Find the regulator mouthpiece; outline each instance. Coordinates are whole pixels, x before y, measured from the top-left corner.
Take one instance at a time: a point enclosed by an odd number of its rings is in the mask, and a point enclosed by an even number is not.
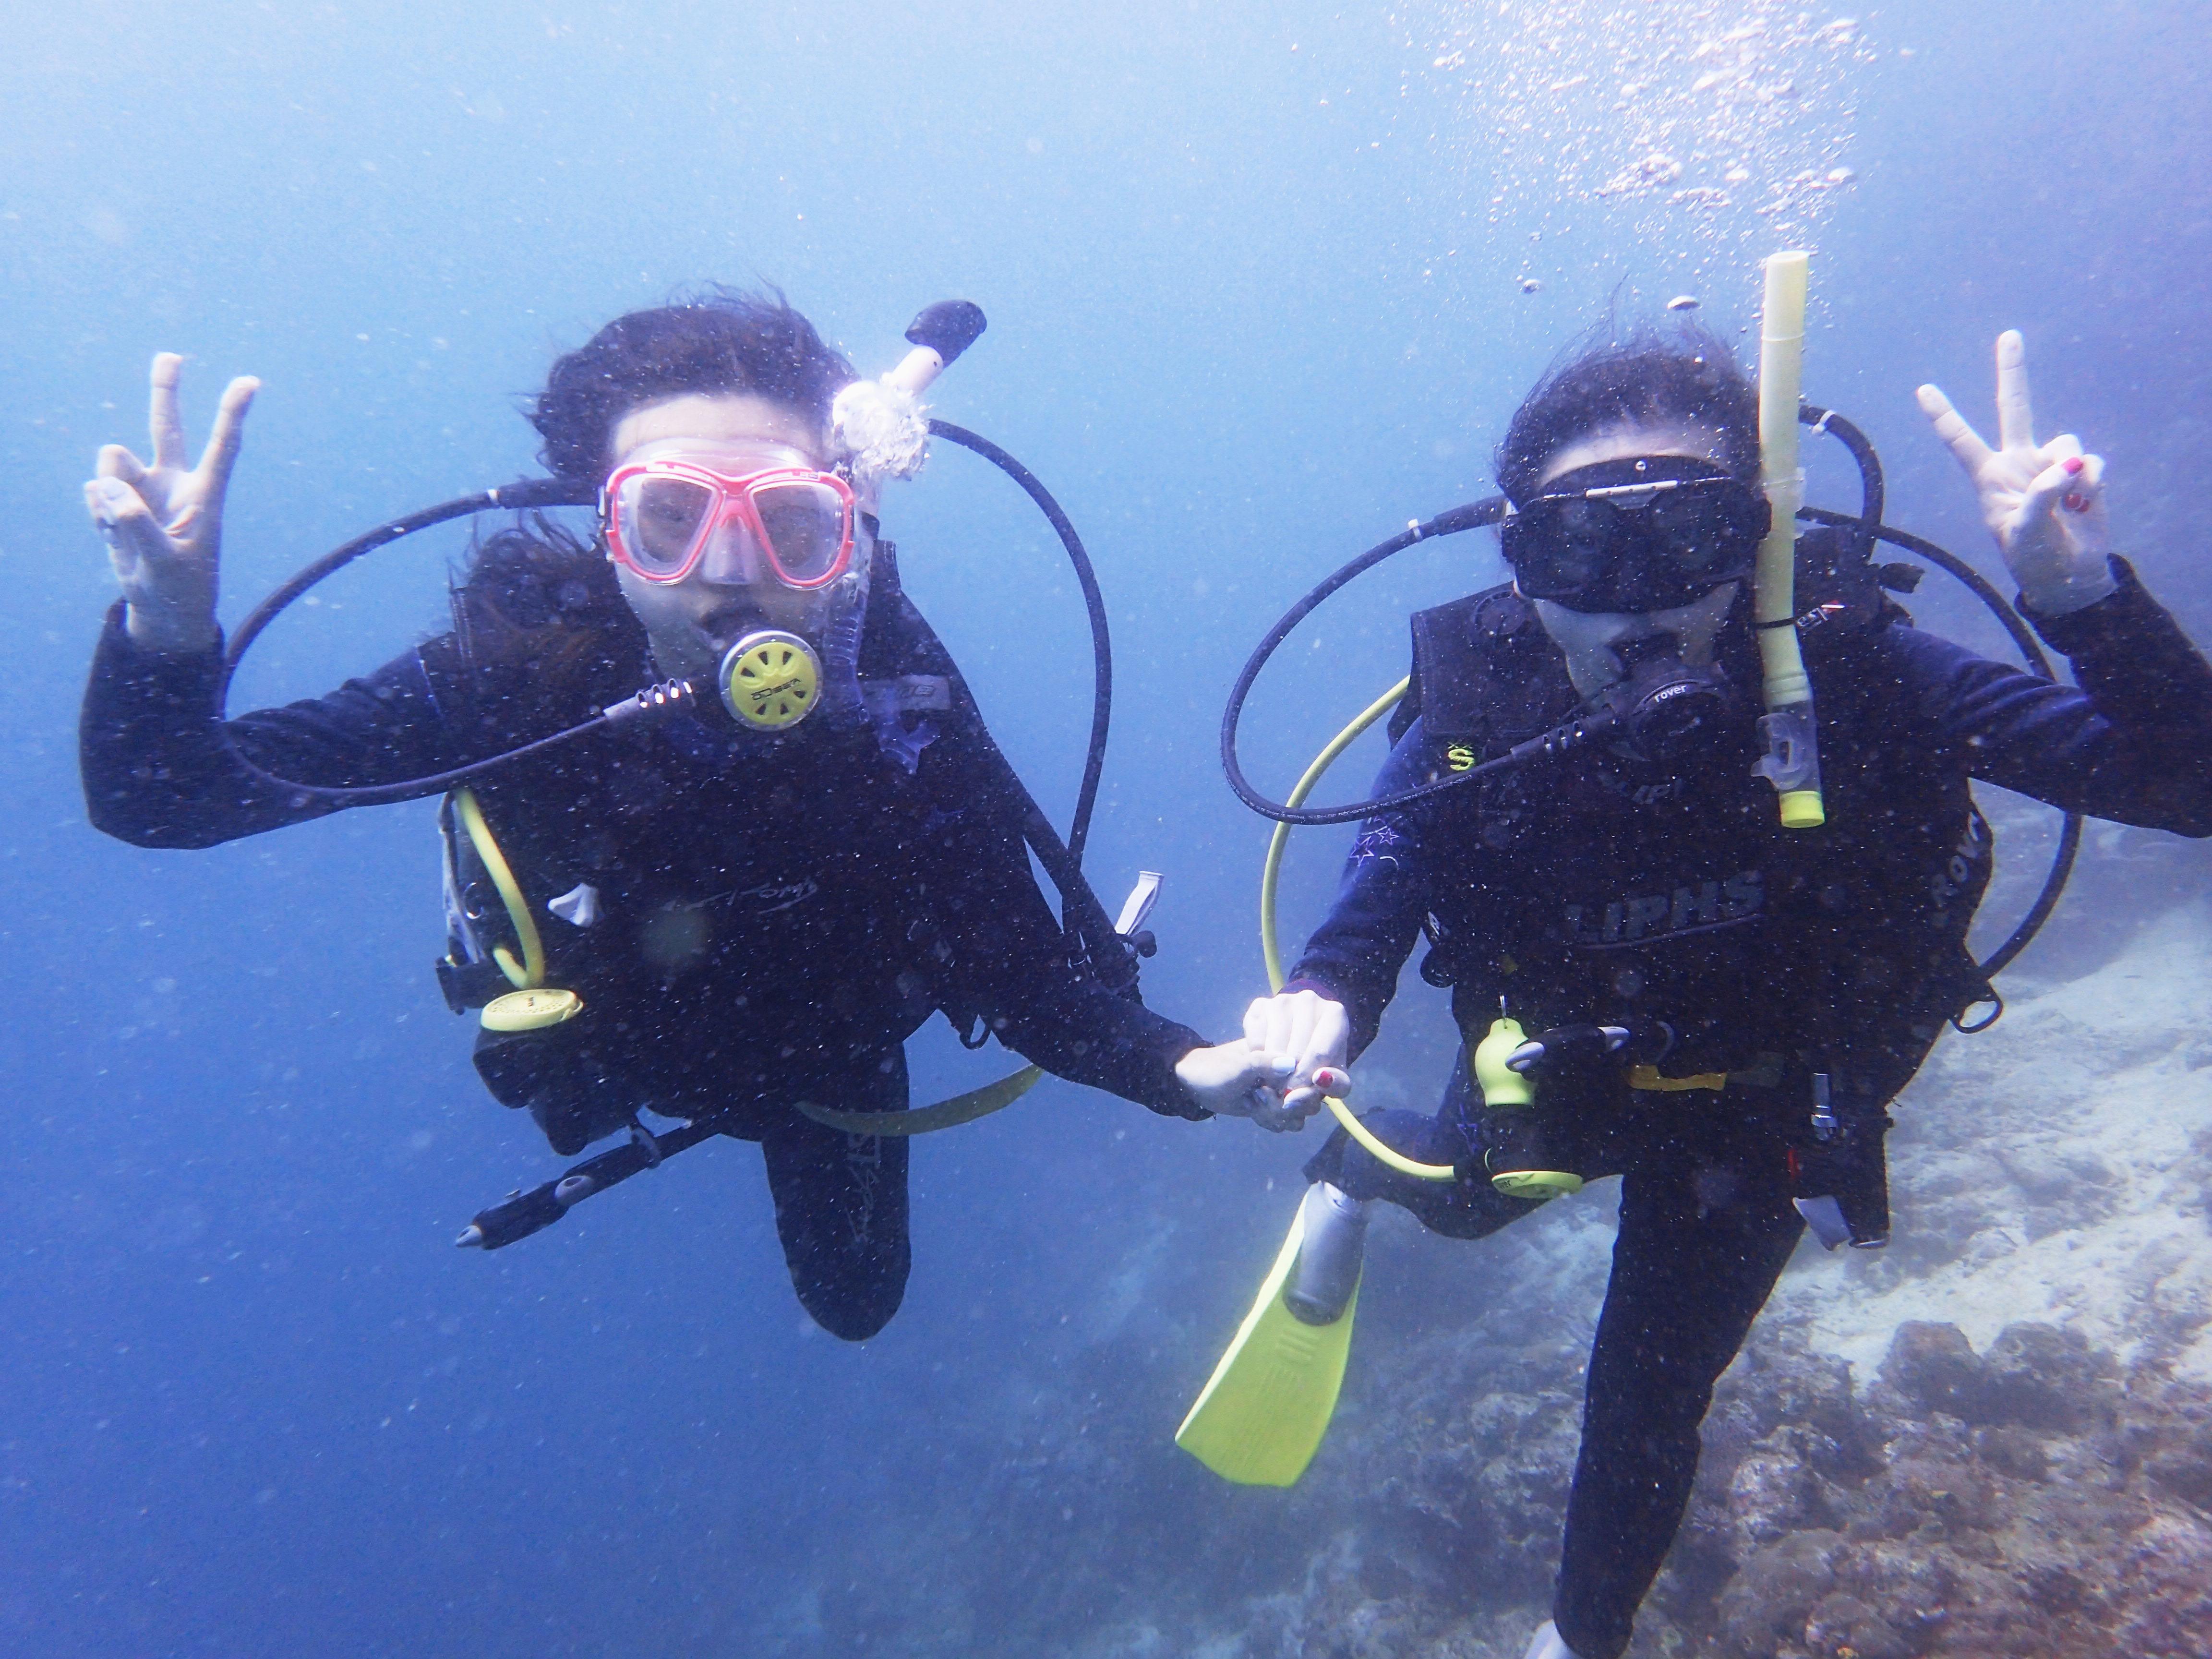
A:
[[[1676,764],[1688,757],[1715,731],[1729,722],[1736,704],[1733,689],[1714,667],[1692,666],[1669,653],[1636,662],[1627,678],[1608,689],[1602,698],[1606,710],[1617,718],[1620,746],[1635,757],[1662,764]]]
[[[796,726],[812,712],[820,698],[823,679],[820,657],[805,639],[787,631],[770,629],[754,632],[738,640],[723,656],[715,681],[724,706],[740,725],[752,731],[777,733]]]

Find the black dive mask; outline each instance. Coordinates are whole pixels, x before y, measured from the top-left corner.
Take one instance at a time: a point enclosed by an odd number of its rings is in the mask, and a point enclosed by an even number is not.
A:
[[[1771,521],[1765,495],[1705,459],[1660,455],[1603,461],[1563,474],[1501,521],[1501,548],[1522,593],[1587,614],[1653,612],[1692,603],[1724,583],[1753,576],[1759,544]]]

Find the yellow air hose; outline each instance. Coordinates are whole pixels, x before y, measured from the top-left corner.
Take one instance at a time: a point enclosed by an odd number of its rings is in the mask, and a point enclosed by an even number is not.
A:
[[[494,947],[493,957],[507,978],[519,990],[532,990],[544,985],[545,960],[541,937],[520,886],[489,828],[472,789],[456,789],[453,797],[455,811],[472,846],[495,886],[523,951],[523,960],[520,964],[504,946]]]
[[[1368,728],[1397,705],[1410,686],[1408,678],[1401,680],[1361,713],[1319,753],[1287,797],[1285,805],[1298,808],[1338,757]],[[1261,943],[1271,991],[1279,993],[1285,981],[1277,942],[1276,898],[1280,865],[1291,825],[1276,823],[1263,866],[1260,914]],[[1411,1177],[1437,1182],[1455,1182],[1458,1174],[1452,1166],[1420,1164],[1391,1148],[1358,1121],[1339,1097],[1323,1096],[1326,1105],[1352,1138],[1383,1164]]]

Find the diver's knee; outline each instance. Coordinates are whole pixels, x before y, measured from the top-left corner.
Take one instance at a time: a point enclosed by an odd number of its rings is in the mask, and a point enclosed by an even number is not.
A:
[[[902,1306],[908,1273],[902,1268],[892,1279],[863,1287],[822,1286],[800,1289],[799,1298],[817,1326],[843,1341],[858,1343],[872,1338],[886,1326]]]

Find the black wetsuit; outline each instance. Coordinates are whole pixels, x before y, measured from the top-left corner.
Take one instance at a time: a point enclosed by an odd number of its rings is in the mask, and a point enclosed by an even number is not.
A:
[[[1032,878],[1017,802],[948,657],[885,572],[880,572],[859,665],[863,685],[884,694],[865,724],[837,730],[823,715],[770,742],[682,716],[657,727],[586,738],[477,782],[483,812],[539,919],[550,984],[579,992],[584,1011],[549,1030],[477,1039],[477,1069],[502,1101],[530,1109],[562,1153],[623,1126],[638,1108],[715,1123],[763,1146],[781,1237],[797,1294],[820,1324],[848,1340],[872,1335],[898,1307],[908,1268],[906,1140],[831,1131],[793,1109],[799,1099],[849,1111],[905,1110],[903,1040],[939,1009],[1062,1076],[1185,1118],[1205,1115],[1173,1077],[1174,1062],[1202,1039],[1071,968],[1060,931]],[[589,582],[599,627],[539,629],[533,653],[501,653],[462,625],[327,696],[216,723],[213,702],[221,653],[167,657],[134,647],[116,611],[98,648],[82,714],[82,769],[91,818],[100,830],[143,847],[200,848],[324,815],[329,804],[269,787],[237,764],[231,744],[276,775],[337,787],[434,775],[575,723],[649,681],[642,637],[611,592]],[[545,914],[549,899],[591,888],[598,919],[577,927]],[[574,579],[537,597],[539,623],[584,591]]]
[[[1884,1109],[1973,990],[1964,926],[1986,874],[1987,837],[1971,806],[1970,778],[2096,816],[2199,836],[2212,833],[2212,669],[2119,561],[2120,590],[2089,607],[2036,625],[2071,661],[2079,689],[2040,680],[1888,617],[1809,655],[1817,690],[1828,826],[1812,832],[1781,830],[1772,788],[1748,775],[1751,710],[1692,767],[1655,769],[1592,751],[1468,786],[1367,822],[1351,856],[1339,898],[1291,977],[1346,1006],[1355,1054],[1373,1038],[1404,960],[1425,923],[1437,947],[1425,971],[1451,986],[1462,1030],[1479,1039],[1504,999],[1529,1033],[1578,1022],[1618,1024],[1673,1043],[1656,1069],[1666,1079],[1728,1073],[1725,1090],[1635,1088],[1619,1060],[1592,1061],[1543,1085],[1553,1167],[1625,1179],[1612,1276],[1595,1340],[1553,1616],[1581,1659],[1613,1659],[1628,1644],[1634,1613],[1669,1547],[1688,1498],[1710,1396],[1798,1240],[1814,1073],[1828,1073],[1878,1156]],[[1481,1237],[1536,1206],[1496,1193],[1483,1173],[1503,1114],[1486,1114],[1462,1064],[1437,1116],[1384,1111],[1366,1120],[1385,1140],[1420,1161],[1463,1166],[1459,1182],[1435,1185],[1391,1174],[1338,1133],[1307,1170],[1359,1196],[1388,1197],[1449,1237]],[[1404,733],[1376,785],[1380,793],[1441,776],[1569,716],[1577,704],[1560,657],[1518,599],[1449,611],[1455,626],[1490,626],[1489,741],[1431,735],[1427,713]],[[1739,684],[1756,684],[1756,665],[1739,653],[1730,665]]]

